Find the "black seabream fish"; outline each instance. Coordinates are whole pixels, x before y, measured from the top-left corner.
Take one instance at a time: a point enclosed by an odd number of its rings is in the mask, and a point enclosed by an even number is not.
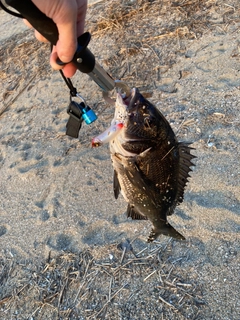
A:
[[[124,99],[120,93],[118,93],[115,105],[115,114],[111,126],[103,133],[93,139],[92,144],[94,146],[100,145],[105,142],[110,142],[110,149],[114,173],[114,180],[113,185],[115,198],[118,198],[120,191],[128,204],[127,211],[127,216],[133,219],[138,219],[151,220],[153,227],[147,242],[151,242],[161,234],[182,240],[186,239],[168,223],[167,216],[172,215],[176,206],[183,201],[184,189],[188,181],[190,167],[194,165],[191,161],[195,156],[190,153],[191,149],[188,143],[178,142],[176,137],[168,122],[158,109],[141,95],[138,89],[133,88],[129,97]]]

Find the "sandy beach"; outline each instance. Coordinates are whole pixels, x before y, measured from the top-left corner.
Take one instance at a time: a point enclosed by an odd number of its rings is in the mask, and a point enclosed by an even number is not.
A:
[[[240,320],[239,284],[240,278],[240,165],[240,0],[180,1],[100,1],[89,5],[86,28],[92,35],[90,47],[97,60],[114,78],[124,80],[131,87],[137,87],[167,118],[180,141],[191,141],[197,158],[185,192],[184,201],[169,219],[174,227],[186,237],[186,241],[177,241],[163,236],[151,245],[145,243],[152,225],[147,221],[130,221],[125,214],[127,206],[122,196],[116,201],[113,195],[113,174],[108,145],[92,149],[90,140],[108,127],[114,114],[114,107],[106,104],[98,87],[88,76],[79,72],[72,78],[73,83],[99,117],[92,125],[83,124],[78,140],[65,135],[68,116],[69,92],[59,73],[49,67],[49,45],[39,43],[21,21],[0,10],[1,33],[0,38],[0,230],[0,319],[163,319]]]

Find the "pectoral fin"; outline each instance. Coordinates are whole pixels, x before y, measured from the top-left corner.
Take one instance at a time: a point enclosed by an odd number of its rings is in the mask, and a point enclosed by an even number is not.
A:
[[[117,199],[119,195],[121,189],[119,181],[117,175],[116,171],[114,169],[113,183],[113,187],[115,199]]]

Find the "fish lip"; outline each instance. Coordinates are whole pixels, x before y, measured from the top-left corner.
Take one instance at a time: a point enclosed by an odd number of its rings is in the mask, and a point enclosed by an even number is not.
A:
[[[137,88],[133,88],[131,91],[131,94],[129,103],[127,107],[127,110],[130,111],[136,107],[136,103],[139,96],[139,92]]]
[[[117,95],[117,102],[126,107],[127,111],[129,111],[135,107],[139,92],[137,88],[133,88],[132,90],[131,88],[131,92],[130,96],[126,97],[123,97],[119,92]]]

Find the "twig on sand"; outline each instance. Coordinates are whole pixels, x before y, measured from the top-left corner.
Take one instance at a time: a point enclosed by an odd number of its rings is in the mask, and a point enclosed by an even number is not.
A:
[[[105,1],[106,0],[97,0],[91,3],[88,3],[88,7],[91,7],[95,5]]]
[[[8,297],[4,297],[4,298],[0,300],[0,305],[3,304],[4,304],[12,299],[12,296],[6,296]]]
[[[122,264],[126,251],[126,247],[124,247],[123,252],[121,257],[120,264]]]
[[[113,278],[111,276],[110,280],[109,289],[109,300],[108,300],[110,303],[111,299],[111,290],[112,282]]]
[[[177,308],[168,302],[159,295],[159,299],[164,303],[175,310],[179,310]]]
[[[119,293],[129,284],[127,283],[125,283],[121,288],[117,290],[113,296],[111,296],[111,299],[107,301],[99,311],[95,314],[90,316],[89,319],[93,318],[94,316],[94,318],[101,314],[101,313],[105,308],[118,294]]]
[[[4,105],[0,110],[0,116],[15,102],[18,98],[27,88],[32,82],[33,80],[37,75],[37,72],[28,82],[20,91],[10,102],[5,105],[4,103]]]
[[[83,281],[81,285],[80,285],[76,295],[74,299],[73,304],[75,304],[77,299],[78,299],[78,297],[83,287],[86,283],[87,272],[88,272],[90,264],[94,261],[93,260],[89,260],[91,261],[88,261],[88,263],[86,267],[82,281]],[[91,278],[94,279],[94,277]]]
[[[148,279],[154,274],[157,272],[157,269],[155,270],[146,277],[145,277],[143,281],[144,281],[144,282]]]

